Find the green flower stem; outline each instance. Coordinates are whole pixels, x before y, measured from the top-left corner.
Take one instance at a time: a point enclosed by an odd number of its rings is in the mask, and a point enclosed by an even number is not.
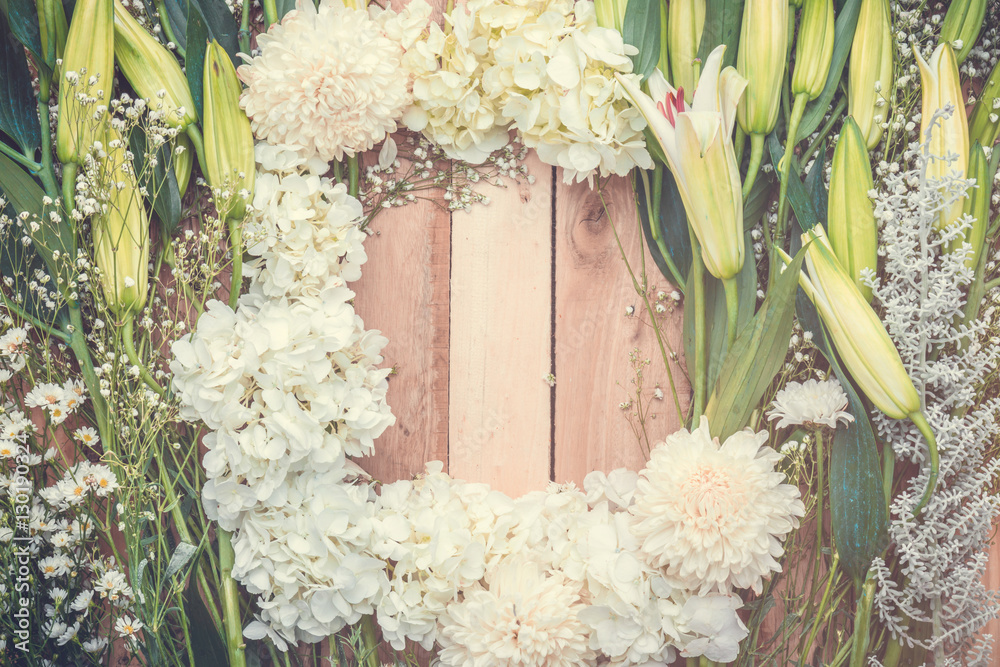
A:
[[[891,637],[889,641],[885,654],[882,661],[884,667],[897,667],[902,653],[902,645],[897,637]]]
[[[350,195],[357,198],[359,191],[359,184],[360,170],[358,158],[355,155],[348,158],[348,178],[349,182],[348,189]]]
[[[693,231],[689,225],[689,232],[693,251],[692,266],[692,293],[688,298],[694,298],[694,336],[695,356],[694,365],[695,371],[692,383],[694,390],[691,424],[696,426],[704,412],[707,401],[707,344],[704,266],[700,246]]]
[[[15,302],[7,297],[3,292],[0,292],[0,300],[9,311],[25,321],[29,322],[35,327],[44,331],[48,334],[61,340],[66,343],[70,343],[70,336],[64,332],[54,328],[31,315]]]
[[[649,217],[649,225],[651,234],[664,261],[667,265],[679,289],[683,292],[685,288],[684,279],[672,258],[662,236],[658,221],[660,207],[662,180],[660,176],[660,170],[665,168],[657,163],[652,171],[655,179],[651,185],[647,170],[637,170],[643,182],[646,205]]]
[[[747,199],[758,175],[763,155],[765,136],[761,134],[753,133],[750,136],[751,148],[750,159],[747,172],[742,191],[743,200]]]
[[[240,29],[238,33],[239,46],[241,52],[249,55],[251,51],[250,46],[250,38],[251,34],[249,28],[250,14],[253,2],[248,1],[244,1],[242,6],[241,15],[241,20]]]
[[[822,127],[817,135],[807,147],[802,156],[801,160],[801,164],[806,164],[825,139],[829,134],[836,123],[847,106],[847,100],[846,96],[842,96],[833,110],[828,120]]]
[[[39,86],[38,111],[41,127],[46,130],[41,132],[41,162],[42,168],[38,174],[46,193],[54,200],[59,197],[59,189],[56,184],[51,143],[51,133],[46,129],[50,126],[49,119],[49,104],[51,80],[51,75],[39,72]],[[64,207],[68,205],[64,202]]]
[[[106,450],[115,451],[116,438],[110,427],[108,408],[103,396],[100,392],[100,382],[97,376],[86,340],[80,307],[73,303],[68,308],[72,327],[69,344],[77,359],[80,371],[88,390],[91,399],[100,436]]]
[[[823,616],[829,602],[835,578],[839,564],[839,553],[835,552],[824,592],[819,605],[815,613],[813,625],[811,629],[806,643],[800,655],[800,664],[809,657],[809,652],[815,640],[821,625],[820,620]]]
[[[235,311],[242,287],[242,262],[243,258],[242,225],[240,220],[235,220],[231,219],[228,221],[230,233],[230,243],[233,260],[230,286],[229,305]]]
[[[277,12],[275,0],[262,0],[262,4],[265,18],[266,27],[268,28],[272,25],[278,22]]]
[[[7,143],[0,142],[0,152],[6,155],[13,160],[26,168],[33,174],[37,174],[42,169],[42,165],[26,157],[6,144]]]
[[[70,211],[75,207],[75,184],[78,168],[75,163],[67,163],[63,165],[62,195],[64,208]]]
[[[935,436],[923,413],[921,412],[915,412],[908,416],[924,437],[928,445],[930,459],[929,463],[930,467],[930,472],[926,488],[921,499],[913,512],[913,516],[918,516],[926,505],[930,498],[935,488],[939,473],[939,455]]]
[[[195,123],[189,123],[185,130],[188,137],[191,141],[194,148],[203,173],[208,175],[208,167],[205,152],[203,136],[197,124]]]
[[[223,612],[227,649],[229,656],[229,667],[246,667],[245,650],[242,634],[242,623],[240,613],[240,600],[236,582],[232,575],[235,555],[233,550],[231,533],[219,529],[218,534],[218,545],[221,568],[220,576],[221,580]]]
[[[883,479],[883,488],[887,512],[888,517],[890,514],[889,509],[891,504],[892,486],[894,477],[895,457],[893,449],[889,443],[883,444],[883,461],[882,465]]]
[[[793,152],[796,144],[794,140],[808,101],[808,96],[800,93],[796,96],[788,124],[788,129],[784,154],[778,165],[780,172],[780,186],[777,225],[777,242],[783,246],[786,224],[788,179],[792,170]]]
[[[853,643],[851,654],[850,667],[866,667],[870,638],[870,630],[871,616],[876,582],[873,569],[869,571],[861,590],[861,595],[857,602],[854,628]]]
[[[362,657],[368,667],[380,667],[378,652],[378,640],[373,615],[365,615],[361,621],[361,629],[363,653]]]
[[[181,56],[181,58],[186,60],[186,52],[176,37],[166,8],[164,0],[154,0],[154,5],[159,17],[159,23],[165,35],[169,42],[173,43],[177,53]]]
[[[816,448],[815,455],[816,459],[817,481],[816,539],[815,554],[816,568],[814,571],[814,582],[822,561],[823,532],[824,520],[824,495],[825,479],[824,474],[825,454],[823,448],[823,433],[821,428],[815,432],[816,444]]]
[[[644,284],[640,284],[628,260],[612,217],[609,211],[602,191],[599,186],[598,190],[604,213],[610,224],[621,256],[631,279],[634,291],[642,298],[646,311],[650,317],[652,326],[664,364],[673,400],[679,418],[683,423],[684,417],[669,361],[670,360],[660,328],[656,323],[654,310],[647,295]],[[644,282],[645,280],[645,248],[642,235],[640,232],[641,269]]]
[[[129,313],[124,320],[122,328],[122,341],[127,356],[132,364],[139,368],[140,377],[143,381],[148,386],[162,398],[166,396],[166,391],[156,382],[145,365],[139,358],[134,346],[133,331],[133,324],[134,318],[133,314]]]
[[[737,331],[739,299],[737,282],[735,278],[731,278],[722,280],[725,293],[727,312],[727,348],[731,350],[734,344]]]

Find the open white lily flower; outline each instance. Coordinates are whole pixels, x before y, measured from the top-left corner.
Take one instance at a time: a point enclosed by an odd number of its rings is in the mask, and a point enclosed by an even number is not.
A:
[[[648,79],[651,96],[644,93],[632,82],[619,75],[618,79],[645,118],[660,143],[679,188],[689,222],[702,248],[702,255],[707,269],[713,276],[725,280],[733,278],[741,269],[744,261],[743,212],[740,176],[732,140],[737,104],[748,82],[732,67],[721,68],[725,46],[720,44],[707,58],[690,107],[685,103],[683,90],[675,90],[657,69]]]

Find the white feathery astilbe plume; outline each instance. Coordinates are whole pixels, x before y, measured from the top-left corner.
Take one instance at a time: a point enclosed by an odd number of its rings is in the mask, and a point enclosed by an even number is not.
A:
[[[935,492],[920,516],[912,516],[928,480],[928,451],[925,441],[910,421],[897,421],[876,413],[872,419],[881,439],[891,445],[898,459],[918,463],[921,469],[892,501],[890,530],[892,569],[881,558],[874,562],[878,584],[875,605],[882,621],[903,645],[918,645],[933,653],[936,666],[989,665],[991,642],[978,636],[984,624],[1000,611],[1000,596],[982,585],[993,522],[1000,511],[1000,499],[989,492],[1000,463],[984,458],[987,445],[998,435],[997,417],[1000,399],[977,397],[983,381],[997,367],[998,347],[988,341],[988,326],[981,320],[960,324],[973,271],[965,266],[970,247],[950,253],[943,250],[972,223],[968,214],[940,233],[934,230],[939,211],[963,196],[975,182],[949,176],[941,182],[928,180],[925,167],[933,159],[952,159],[956,156],[930,156],[927,143],[911,145],[904,158],[910,169],[879,168],[885,176],[875,198],[875,213],[882,227],[880,253],[885,257],[884,276],[867,275],[888,330],[922,398],[928,420],[936,435],[940,456],[940,473]],[[937,110],[930,126],[954,109]]]

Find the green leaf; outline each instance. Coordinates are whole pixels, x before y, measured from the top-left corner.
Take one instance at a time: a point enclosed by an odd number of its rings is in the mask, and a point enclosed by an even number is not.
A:
[[[0,6],[8,21],[10,30],[18,41],[30,51],[34,57],[37,64],[45,64],[45,54],[41,43],[40,30],[38,18],[37,7],[33,0],[0,0]]]
[[[216,627],[195,584],[191,583],[185,591],[185,612],[188,618],[191,637],[191,643],[196,663],[190,667],[227,667],[229,663],[228,655],[220,633],[221,629]]]
[[[802,181],[799,172],[799,167],[795,158],[791,155],[791,168],[788,178],[787,197],[796,218],[803,229],[810,229],[821,221],[815,207],[813,200]],[[784,151],[775,133],[771,133],[767,139],[767,144],[770,151],[772,164],[778,164],[783,155]],[[825,220],[825,210],[823,216]]]
[[[167,15],[166,20],[169,20],[174,32],[178,45],[182,49],[186,49],[187,43],[186,35],[187,33],[187,2],[184,0],[163,0]],[[165,17],[160,17],[162,21]]]
[[[0,15],[0,83],[0,130],[15,140],[23,153],[32,155],[41,142],[40,129],[36,100],[32,87],[32,79],[23,47],[12,39],[9,34],[9,26],[1,13]]]
[[[692,250],[684,206],[675,180],[668,168],[660,165],[654,170],[644,172],[650,181],[650,194],[648,203],[642,175],[638,173],[635,180],[640,222],[651,254],[658,268],[665,278],[684,292],[692,260]],[[649,207],[657,207],[657,196],[659,200],[659,214],[655,222],[655,230],[650,224]],[[676,271],[670,268],[671,262]]]
[[[724,288],[721,281],[705,272],[705,303],[707,332],[706,367],[706,386],[711,387],[715,384],[727,354],[727,311]],[[738,332],[753,318],[756,302],[757,276],[752,250],[748,250],[747,257],[737,279],[739,299],[737,325]],[[694,298],[686,298],[684,305],[684,336],[685,354],[687,359],[694,360]],[[748,232],[745,236],[745,248],[751,249],[752,240]],[[689,276],[689,289],[693,277]]]
[[[5,230],[0,237],[0,275],[14,279],[13,285],[7,293],[27,314],[52,327],[62,329],[64,323],[68,321],[68,313],[64,307],[55,312],[46,306],[38,293],[28,288],[28,280],[40,274],[52,275],[42,258],[36,250],[34,244],[25,245],[22,241],[23,236],[17,228]],[[1,211],[12,219],[18,213],[10,203]],[[4,191],[0,188],[0,197],[4,196]]]
[[[805,253],[800,251],[790,264],[774,282],[757,314],[738,334],[731,352],[726,356],[706,409],[713,436],[724,439],[747,426],[750,417],[784,363],[795,312],[795,298],[799,272]]]
[[[625,43],[634,46],[638,49],[638,54],[631,57],[633,62],[634,70],[644,80],[653,72],[659,59],[661,31],[660,26],[661,15],[659,0],[629,0],[626,6],[622,29],[622,36]]]
[[[813,205],[813,209],[819,223],[826,227],[829,195],[824,182],[824,176],[826,152],[826,144],[825,139],[819,149],[816,160],[807,175],[804,183],[805,189]]]
[[[724,66],[735,64],[740,37],[743,9],[744,4],[743,0],[707,0],[705,22],[697,56],[703,63],[711,51],[720,44],[725,44],[727,48],[723,62]]]
[[[276,18],[279,21],[290,11],[295,8],[295,0],[275,0]]]
[[[164,576],[167,579],[179,573],[192,559],[198,553],[198,549],[195,545],[183,541],[177,544],[167,566]]]
[[[182,202],[175,172],[172,166],[173,155],[170,142],[166,143],[157,150],[155,167],[150,168],[146,163],[147,145],[144,131],[135,128],[130,135],[130,147],[134,157],[135,169],[142,179],[142,184],[147,190],[147,199],[152,198],[151,202],[165,238],[171,238],[176,230],[182,216]]]
[[[839,11],[835,25],[835,40],[829,74],[824,88],[818,97],[808,105],[798,128],[795,145],[817,130],[831,109],[831,104],[840,82],[852,46],[861,6],[861,0],[847,0]]]
[[[887,511],[879,456],[873,431],[866,408],[834,356],[831,363],[848,397],[851,411],[855,418],[853,423],[838,428],[833,438],[829,477],[830,504],[833,534],[842,565],[859,584],[863,581],[873,559],[881,555],[889,543]]]
[[[744,229],[750,229],[758,222],[769,206],[772,193],[771,191],[776,181],[772,171],[760,172],[748,196],[744,202]]]
[[[187,45],[185,66],[188,83],[200,117],[204,118],[203,103],[203,82],[205,54],[208,41],[214,38],[227,51],[235,66],[239,65],[237,54],[239,50],[238,37],[239,26],[225,3],[211,0],[187,0],[188,4],[186,40]]]

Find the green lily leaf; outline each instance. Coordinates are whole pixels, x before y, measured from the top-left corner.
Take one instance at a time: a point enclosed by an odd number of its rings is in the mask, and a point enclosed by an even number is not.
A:
[[[722,66],[735,65],[739,44],[744,4],[743,0],[707,0],[704,26],[698,50],[698,57],[703,63],[707,58],[708,54],[719,45],[724,43],[727,47]]]
[[[667,167],[660,165],[635,177],[635,187],[640,221],[649,250],[662,275],[683,293],[690,270],[692,253],[690,237],[684,206],[675,179]],[[658,208],[658,215],[655,220],[651,220],[649,208]],[[650,190],[647,197],[645,180],[649,180]]]
[[[33,156],[41,141],[37,102],[32,87],[32,78],[23,48],[10,37],[10,29],[4,16],[0,14],[0,82],[0,130],[16,141],[24,154]]]
[[[622,36],[625,43],[634,46],[638,49],[638,54],[632,56],[633,70],[644,80],[653,72],[659,59],[661,34],[660,25],[661,17],[659,0],[629,0],[626,6],[622,29]]]

